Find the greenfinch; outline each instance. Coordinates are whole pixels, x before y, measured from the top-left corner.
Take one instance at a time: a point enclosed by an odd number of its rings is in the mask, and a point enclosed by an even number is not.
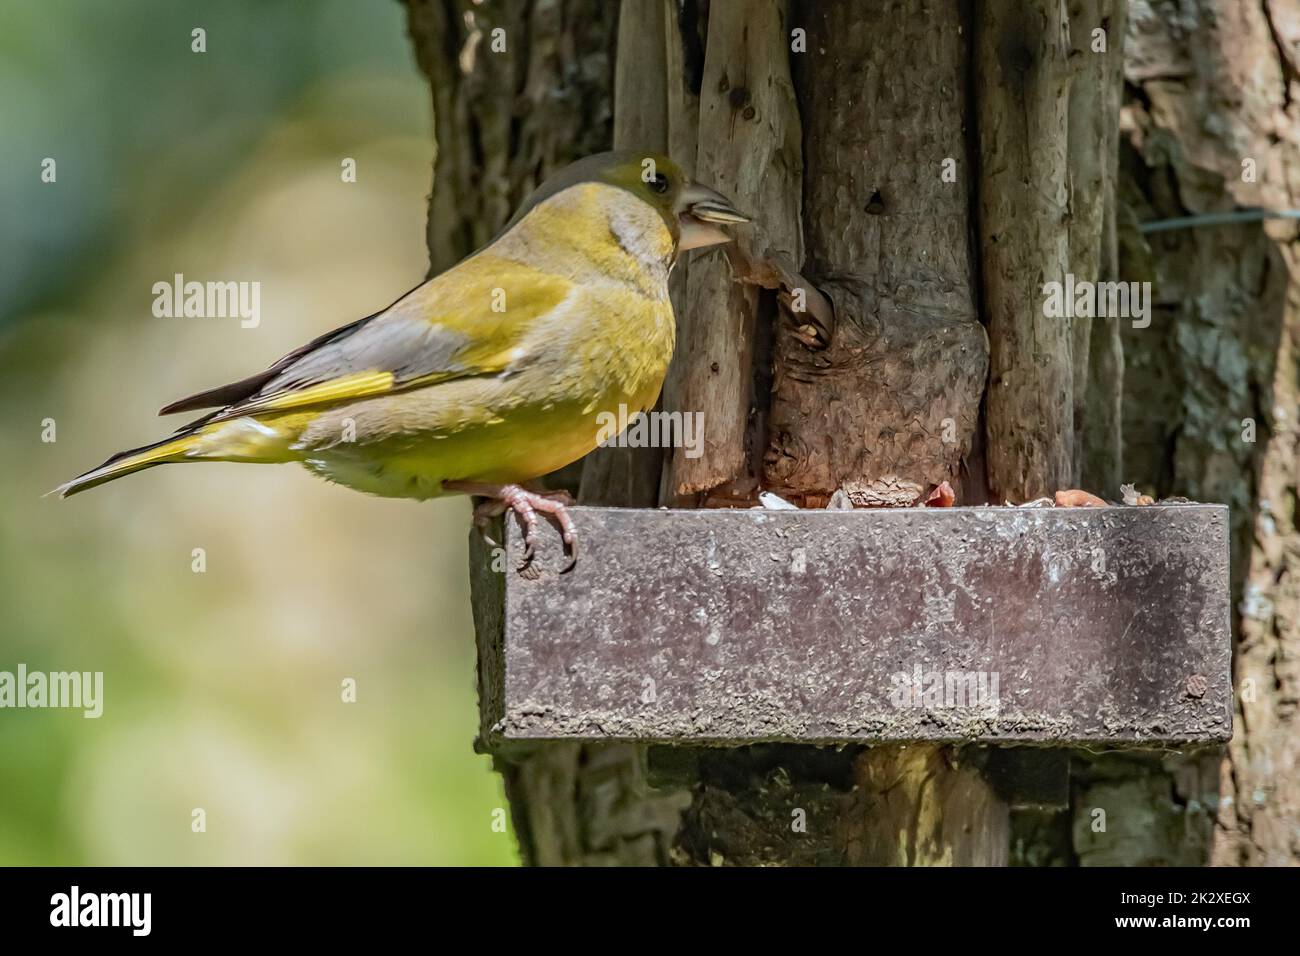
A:
[[[423,499],[458,493],[482,496],[475,522],[512,510],[525,530],[525,563],[532,558],[540,512],[558,523],[572,566],[578,541],[562,497],[528,490],[524,484],[570,463],[597,447],[601,414],[654,406],[675,345],[675,322],[668,289],[669,272],[682,251],[729,241],[721,226],[749,221],[723,195],[688,181],[677,164],[663,156],[617,150],[581,159],[539,186],[494,240],[447,271],[425,282],[381,311],[322,335],[254,375],[168,404],[159,414],[215,408],[161,441],[119,453],[57,489],[64,497],[159,464],[201,461],[268,463],[296,462],[329,481],[375,495]]]

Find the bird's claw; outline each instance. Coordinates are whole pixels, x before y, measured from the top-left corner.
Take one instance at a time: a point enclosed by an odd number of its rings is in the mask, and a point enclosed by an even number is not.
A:
[[[576,566],[578,555],[578,545],[576,529],[569,514],[562,505],[559,510],[553,514],[560,528],[562,540],[569,559],[559,573],[563,574],[569,572]]]
[[[568,559],[560,573],[566,573],[572,570],[577,560],[577,537],[576,528],[567,510],[574,502],[572,496],[565,491],[533,492],[516,485],[506,485],[492,489],[492,499],[475,508],[474,521],[489,542],[496,546],[486,534],[487,521],[509,509],[516,515],[524,534],[524,543],[519,572],[529,569],[536,555],[539,542],[539,512],[553,518],[559,527]]]
[[[561,489],[536,492],[532,493],[538,496],[547,499],[563,507],[568,507],[576,505],[576,500],[568,490]]]
[[[473,526],[478,532],[485,543],[491,548],[498,548],[502,545],[490,534],[491,518],[495,516],[484,515],[476,511],[473,518]]]

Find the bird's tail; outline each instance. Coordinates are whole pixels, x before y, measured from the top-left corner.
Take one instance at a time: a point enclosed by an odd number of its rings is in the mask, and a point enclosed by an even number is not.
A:
[[[88,489],[160,464],[185,460],[201,439],[196,433],[170,437],[154,443],[115,454],[99,466],[53,489],[63,498]]]
[[[231,461],[261,463],[273,463],[297,460],[297,456],[288,446],[295,432],[292,428],[283,428],[246,418],[208,423],[211,414],[158,442],[117,453],[97,467],[61,485],[52,492],[66,497],[136,472],[166,463],[193,461]],[[294,425],[300,423],[290,416],[274,424]]]

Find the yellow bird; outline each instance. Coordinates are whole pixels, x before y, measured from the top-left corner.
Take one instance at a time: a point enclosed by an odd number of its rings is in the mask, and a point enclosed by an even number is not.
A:
[[[528,490],[522,485],[592,452],[601,437],[600,414],[648,410],[657,400],[675,344],[675,322],[668,291],[669,273],[681,251],[729,241],[719,225],[748,222],[724,196],[689,181],[669,157],[621,151],[595,155],[574,163],[538,187],[494,241],[383,310],[312,340],[256,375],[173,402],[159,413],[217,409],[160,441],[120,453],[57,489],[64,497],[155,465],[191,461],[296,462],[327,480],[376,495],[423,499],[456,493],[490,498],[475,510],[476,522],[512,509],[525,529],[525,563],[535,548],[539,511],[556,518],[573,564],[577,540],[562,497]]]

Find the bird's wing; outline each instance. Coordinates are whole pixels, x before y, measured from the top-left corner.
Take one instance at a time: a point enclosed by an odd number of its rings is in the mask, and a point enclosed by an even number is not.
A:
[[[537,321],[559,305],[574,289],[570,280],[482,252],[412,291],[382,312],[328,333],[287,355],[263,373],[183,399],[164,408],[161,413],[225,405],[204,422],[216,422],[253,414],[299,410],[311,406],[367,398],[465,377],[501,374],[522,358],[521,344]]]

